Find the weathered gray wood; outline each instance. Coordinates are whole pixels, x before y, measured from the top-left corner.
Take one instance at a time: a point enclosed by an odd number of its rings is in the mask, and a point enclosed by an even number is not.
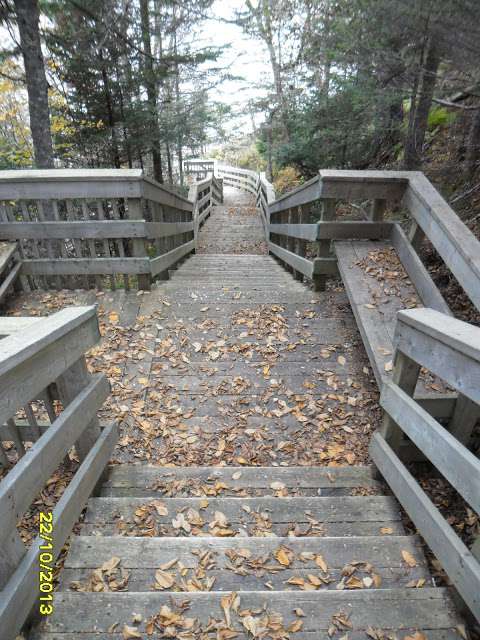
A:
[[[194,250],[196,241],[192,240],[168,252],[151,260],[150,265],[152,276],[155,276],[169,268],[190,252]]]
[[[338,268],[341,276],[368,356],[379,388],[381,388],[384,379],[390,375],[385,369],[385,365],[392,360],[393,354],[392,337],[393,331],[389,326],[390,319],[385,317],[381,310],[372,305],[372,294],[365,281],[365,274],[357,264],[361,256],[367,253],[371,245],[363,249],[361,255],[357,255],[354,243],[340,241],[335,243],[335,251],[338,261]]]
[[[145,223],[145,233],[146,237],[151,238],[168,237],[191,231],[194,229],[194,221],[188,222],[163,222]]]
[[[409,209],[412,216],[417,222],[472,301],[480,309],[480,243],[428,180],[422,173],[416,173],[410,180],[409,186],[405,193],[403,201]]]
[[[115,424],[105,428],[60,499],[53,511],[53,520],[55,524],[55,534],[53,537],[54,555],[55,559],[60,552],[106,464],[109,459],[118,437],[118,430]],[[3,591],[0,600],[0,626],[5,640],[14,640],[33,607],[38,599],[38,567],[39,547],[43,544],[43,540],[37,538],[24,556],[15,572],[10,579]]]
[[[391,382],[387,382],[383,385],[380,403],[386,412],[425,455],[428,459],[457,490],[476,512],[480,511],[480,461],[452,435],[424,410],[406,393],[399,387]]]
[[[0,276],[6,268],[13,257],[17,249],[16,243],[6,242],[0,242]],[[3,228],[5,224],[9,224],[10,223],[0,222],[0,239],[9,239],[4,233]]]
[[[398,349],[440,377],[453,387],[480,405],[480,328],[442,314],[432,309],[413,309],[399,312],[397,326],[395,334],[395,343]]]
[[[293,207],[310,203],[319,199],[320,195],[320,181],[319,177],[315,177],[306,182],[301,186],[291,191],[287,194],[277,199],[269,204],[269,212],[270,216]]]
[[[385,239],[390,236],[394,223],[387,222],[349,221],[335,222],[324,220],[314,224],[273,224],[269,225],[269,232],[312,241],[334,239]]]
[[[0,285],[0,303],[8,292],[11,287],[15,284],[17,277],[19,277],[21,271],[22,265],[19,261],[18,263],[14,265],[9,274],[5,277],[4,281]]]
[[[372,222],[379,222],[383,220],[387,204],[387,201],[384,199],[376,199],[372,201],[371,208],[369,213],[369,217]]]
[[[370,453],[372,458],[398,499],[437,558],[462,597],[476,617],[480,618],[480,564],[448,524],[440,513],[421,488],[417,482],[398,458],[380,434],[376,433],[373,438],[370,447]]]
[[[298,497],[273,498],[269,497],[225,498],[212,498],[208,500],[208,506],[202,509],[202,516],[207,524],[213,518],[215,511],[221,510],[233,525],[240,526],[244,523],[254,522],[248,513],[263,511],[267,511],[273,525],[281,525],[309,523],[309,516],[320,523],[335,522],[353,522],[355,526],[361,522],[374,522],[397,521],[401,518],[397,503],[389,496],[346,496],[339,500],[335,497]],[[124,518],[125,522],[131,522],[137,508],[148,503],[148,498],[108,498],[91,498],[85,517],[85,523],[99,524],[113,522],[118,519],[118,514]],[[198,510],[201,506],[202,498],[162,498],[170,513],[166,516],[155,515],[156,521],[171,525],[172,515],[190,507]],[[251,512],[247,513],[243,507],[250,507]]]
[[[313,592],[297,592],[293,603],[291,592],[244,592],[239,595],[241,610],[263,611],[281,613],[286,628],[297,619],[293,609],[300,608],[303,612],[303,633],[295,633],[293,637],[304,640],[308,637],[323,637],[331,625],[332,617],[342,611],[349,615],[350,624],[357,630],[372,628],[389,629],[397,635],[409,628],[423,630],[430,635],[430,630],[455,627],[460,622],[446,589],[423,588],[419,589],[407,589],[344,591],[329,590]],[[56,603],[57,615],[48,621],[48,631],[59,633],[68,630],[82,635],[89,632],[104,633],[111,627],[113,622],[118,622],[121,630],[124,624],[131,624],[133,611],[146,620],[159,611],[163,604],[172,607],[172,602],[185,602],[185,594],[153,593],[136,594],[127,592],[109,593],[76,593],[63,592],[57,594]],[[220,601],[226,594],[222,592],[198,593],[188,593],[189,607],[184,616],[200,620],[205,627],[211,619],[225,620]],[[236,614],[232,614],[232,623],[241,639],[251,637],[241,625]],[[78,615],[79,606],[95,613],[92,617]]]
[[[316,241],[318,236],[318,231],[317,224],[270,224],[268,228],[270,233],[281,235],[312,241]]]
[[[150,273],[150,266],[148,257],[128,257],[123,258],[70,258],[53,260],[45,259],[23,260],[21,273],[25,275],[77,275],[116,274],[121,273],[144,275]]]
[[[236,489],[248,488],[264,490],[273,493],[270,485],[274,482],[280,482],[290,489],[313,488],[331,488],[369,486],[378,486],[373,479],[370,467],[271,467],[180,467],[174,469],[142,464],[125,464],[111,466],[104,487],[137,487],[148,488],[157,481],[167,482],[173,480],[185,479],[200,480],[207,485],[211,482],[221,482]]]
[[[480,418],[480,406],[460,393],[456,402],[454,411],[449,424],[449,432],[458,440],[463,444],[467,446],[469,445],[474,428]]]
[[[395,355],[393,375],[392,376],[392,383],[408,396],[413,397],[420,371],[420,365],[402,352],[397,350]],[[400,448],[402,439],[402,431],[394,416],[387,411],[384,415],[381,432],[386,441],[397,454]],[[383,389],[388,382],[384,382]]]
[[[10,239],[63,239],[68,238],[75,239],[94,238],[92,239],[114,238],[145,237],[147,224],[142,220],[135,221],[121,220],[111,220],[83,221],[70,220],[61,222],[52,221],[38,222],[22,222],[0,223],[0,236]]]
[[[115,554],[122,558],[122,567],[127,568],[157,568],[159,556],[164,564],[176,558],[186,567],[195,568],[198,564],[193,552],[197,550],[212,550],[216,556],[216,564],[223,569],[230,564],[225,552],[229,550],[247,549],[251,551],[253,556],[267,556],[275,551],[282,545],[291,549],[296,557],[303,552],[323,555],[330,568],[341,568],[353,561],[369,562],[376,567],[403,567],[404,563],[401,552],[406,549],[414,556],[419,565],[425,565],[427,560],[423,557],[420,539],[416,536],[373,536],[369,538],[328,537],[278,538],[280,537],[236,538],[193,537],[185,538],[171,537],[153,538],[131,537],[120,537],[115,540]],[[65,561],[65,567],[75,569],[91,567],[96,568],[112,557],[112,542],[110,538],[87,536],[77,536],[72,541],[71,549]],[[295,561],[294,567],[304,566],[309,567],[314,566],[313,557],[304,561]]]
[[[26,548],[16,528],[12,528],[7,532],[2,532],[2,554],[0,554],[0,589],[3,589],[23,557],[26,552]]]
[[[380,170],[321,170],[319,174],[321,187],[319,197],[351,200],[358,199],[385,200],[389,201],[401,199],[412,177],[417,176],[416,172]]]
[[[334,276],[338,275],[337,261],[335,257],[317,257],[313,259],[313,266],[312,273],[314,276],[317,275]]]
[[[272,242],[269,242],[269,251],[278,257],[284,262],[310,279],[312,279],[313,271],[313,263],[309,260],[295,254]]]
[[[318,240],[327,239],[368,239],[375,240],[388,238],[395,223],[389,222],[349,221],[338,221],[334,222],[321,220],[318,224]]]
[[[408,240],[400,225],[395,224],[392,229],[392,243],[403,266],[424,305],[451,316],[450,309],[432,279],[428,271],[424,265],[413,247]]]
[[[0,424],[4,422],[29,401],[41,392],[98,341],[100,337],[95,307],[72,307],[58,312],[47,318],[44,318],[22,332],[13,334],[0,340]]]
[[[82,356],[68,368],[61,375],[56,381],[56,385],[60,399],[64,407],[70,406],[77,398],[91,383],[91,378],[86,365],[85,357]],[[96,404],[89,407],[85,399],[85,412],[91,415],[89,423],[81,432],[76,440],[75,445],[80,461],[83,461],[98,438],[100,434],[100,427],[96,413],[96,410],[100,407]]]
[[[109,383],[103,375],[97,375],[77,396],[72,402],[59,416],[52,425],[15,466],[0,485],[0,518],[2,525],[0,532],[0,539],[3,544],[40,490],[44,485],[70,448],[86,428],[109,393]]]
[[[145,240],[140,238],[132,240],[132,253],[136,258],[145,260],[150,267],[147,255]],[[142,201],[139,199],[128,199],[127,210],[127,214],[130,219],[137,220],[142,217]],[[147,271],[138,271],[138,288],[141,290],[150,290],[151,286],[151,277],[150,268]],[[122,259],[126,261],[130,259]]]

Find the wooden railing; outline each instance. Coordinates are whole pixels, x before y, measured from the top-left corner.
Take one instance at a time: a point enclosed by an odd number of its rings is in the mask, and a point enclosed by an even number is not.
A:
[[[21,275],[26,277],[31,288],[74,287],[103,287],[107,279],[112,290],[117,287],[149,289],[154,277],[168,277],[168,270],[195,248],[193,212],[197,204],[172,192],[163,186],[147,178],[138,170],[98,170],[0,171],[0,240],[18,241],[22,262]],[[215,189],[222,189],[217,182]]]
[[[211,172],[209,177],[195,183],[190,187],[189,194],[189,200],[194,203],[193,218],[194,222],[195,238],[197,238],[197,234],[199,229],[210,215],[212,211],[212,207],[223,203],[223,184],[221,179],[217,178]]]
[[[476,417],[480,403],[480,329],[431,309],[417,309],[399,312],[395,336],[396,353],[393,380],[383,385],[380,402],[385,411],[383,429],[374,435],[370,448],[371,457],[470,609],[480,620],[480,538],[468,549],[440,513],[402,462],[399,456],[403,439],[407,437],[426,457],[438,471],[456,490],[476,513],[480,513],[480,460],[461,443],[464,427],[469,431],[470,414]],[[459,391],[457,432],[450,433],[414,400],[413,395],[422,366]]]
[[[0,242],[0,307],[9,291],[19,286],[17,282],[21,268],[21,263],[18,252],[18,245],[14,242]]]
[[[47,575],[105,468],[118,437],[116,424],[101,428],[96,413],[109,393],[109,383],[103,374],[89,375],[84,355],[100,338],[95,307],[72,307],[45,318],[0,318],[0,368],[0,464],[6,474],[0,482],[0,614],[1,639],[10,640],[15,637],[34,606],[51,603],[52,592],[39,592],[39,572],[43,563]],[[17,525],[73,445],[81,464],[54,509],[52,539],[37,537],[28,549],[19,536]],[[13,443],[13,449],[4,447],[4,442]]]
[[[193,175],[197,181],[207,178],[209,174],[213,174],[214,176],[218,177],[216,169],[217,164],[217,160],[211,159],[190,159],[184,161],[184,172],[187,174]]]
[[[320,171],[319,175],[299,188],[269,204],[270,222],[270,250],[293,269],[314,282],[319,289],[324,288],[326,278],[337,273],[337,261],[330,241],[338,239],[369,239],[390,238],[407,273],[424,304],[449,314],[448,307],[417,253],[422,238],[426,236],[475,305],[480,308],[480,244],[422,173],[386,171]],[[339,201],[350,203],[356,200],[371,201],[368,219],[364,221],[341,221],[337,219],[337,205]],[[405,207],[411,220],[410,229],[406,234],[397,222],[384,222],[384,213],[388,203],[400,204]],[[305,256],[305,244],[295,244],[295,240],[318,243],[318,254],[311,259]]]
[[[216,169],[217,175],[222,178],[226,186],[234,187],[240,189],[249,193],[256,197],[257,191],[258,174],[256,172],[229,166],[221,164],[217,164]]]

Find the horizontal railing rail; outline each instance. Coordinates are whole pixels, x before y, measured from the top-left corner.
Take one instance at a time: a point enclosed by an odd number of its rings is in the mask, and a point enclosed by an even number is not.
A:
[[[395,334],[396,355],[393,379],[383,385],[380,402],[385,412],[383,429],[375,434],[370,446],[370,452],[373,460],[466,603],[474,614],[480,620],[480,537],[469,550],[426,494],[404,464],[400,455],[403,440],[407,438],[417,447],[438,471],[457,491],[474,511],[480,514],[480,460],[461,442],[471,430],[471,421],[477,419],[480,402],[480,329],[431,309],[424,308],[399,312]],[[422,366],[459,392],[453,426],[448,431],[414,400],[413,396]]]
[[[4,640],[14,639],[34,606],[52,604],[53,593],[42,593],[43,599],[39,601],[38,578],[40,552],[45,552],[45,564],[52,567],[86,502],[101,477],[118,437],[117,426],[113,424],[102,428],[96,414],[111,390],[104,374],[90,375],[87,369],[84,355],[100,338],[95,307],[71,307],[46,318],[0,318],[0,388],[0,461],[4,474],[0,484],[0,542],[2,549],[0,556],[0,626]],[[17,526],[73,446],[80,464],[50,516],[46,516],[52,528],[51,535],[44,539],[37,537],[29,548],[21,540]]]
[[[252,171],[220,164],[217,164],[216,171],[218,176],[223,179],[225,185],[228,186],[235,187],[248,192],[256,197],[257,195],[257,190],[258,174]]]
[[[21,260],[20,274],[25,288],[94,287],[103,288],[107,281],[112,290],[118,287],[149,289],[153,277],[167,278],[169,269],[195,248],[195,224],[193,211],[197,203],[179,195],[143,175],[139,170],[100,170],[0,171],[0,240],[17,241]],[[221,181],[215,180],[213,197],[218,201],[221,197]],[[204,202],[199,206],[203,212]]]
[[[442,259],[475,305],[480,309],[480,243],[422,173],[386,171],[339,171],[320,171],[319,176],[269,204],[271,251],[293,269],[300,269],[302,275],[315,281],[318,288],[324,288],[327,276],[336,274],[336,257],[330,241],[340,239],[372,239],[389,238],[423,303],[445,313],[450,311],[417,253],[423,237],[428,238]],[[359,199],[371,201],[368,219],[362,223],[338,219],[337,202],[352,202]],[[381,225],[388,202],[405,207],[411,220],[410,229],[406,234],[400,224]],[[305,261],[305,245],[298,245],[299,233],[306,242],[318,242],[316,255]]]

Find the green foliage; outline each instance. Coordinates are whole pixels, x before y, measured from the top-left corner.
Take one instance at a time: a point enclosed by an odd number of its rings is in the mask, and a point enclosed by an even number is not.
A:
[[[454,122],[456,118],[456,114],[453,112],[448,110],[444,107],[439,105],[434,105],[430,110],[428,118],[428,128],[433,129],[450,125]]]

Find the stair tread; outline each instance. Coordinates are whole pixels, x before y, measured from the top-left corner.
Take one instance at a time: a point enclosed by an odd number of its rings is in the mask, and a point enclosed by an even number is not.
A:
[[[394,534],[403,533],[401,512],[398,503],[390,496],[294,497],[200,498],[169,498],[152,494],[151,496],[135,497],[98,497],[89,499],[82,530],[82,534],[113,535],[146,535],[151,531],[155,535],[245,536],[294,535],[328,536],[377,535],[386,529]],[[180,513],[180,520],[190,521],[186,526],[178,526]],[[160,515],[155,505],[161,502]],[[225,518],[226,522],[219,522],[218,517]]]
[[[424,588],[420,589],[390,589],[349,591],[326,590],[295,593],[294,599],[291,592],[246,591],[237,595],[239,606],[231,610],[231,624],[238,633],[237,638],[252,637],[241,623],[242,619],[238,612],[252,611],[254,619],[268,614],[279,613],[286,628],[298,620],[298,609],[302,610],[302,629],[293,636],[298,639],[324,637],[332,622],[332,617],[343,614],[348,620],[347,627],[340,626],[344,633],[350,629],[352,633],[363,631],[370,627],[405,633],[410,629],[427,632],[429,640],[433,630],[450,630],[442,638],[458,638],[458,633],[452,629],[461,622],[455,610],[447,588]],[[167,592],[140,592],[92,593],[58,592],[55,601],[55,615],[45,622],[45,633],[38,636],[39,640],[47,640],[54,637],[62,638],[65,633],[81,634],[84,640],[87,633],[104,634],[108,637],[121,632],[124,625],[132,625],[133,615],[141,616],[142,622],[137,625],[140,632],[145,633],[145,625],[151,617],[158,614],[161,607],[165,605],[171,608],[184,602],[184,608],[174,628],[178,634],[185,628],[182,622],[187,618],[204,627],[213,618],[225,629],[225,614],[221,603],[226,593],[213,591],[173,595]],[[201,637],[199,628],[190,637]]]
[[[193,583],[198,591],[232,591],[263,590],[267,582],[271,590],[299,590],[298,579],[322,589],[354,588],[395,588],[415,584],[429,585],[431,579],[419,538],[415,536],[384,536],[360,538],[203,538],[177,538],[113,537],[78,536],[73,539],[61,576],[60,590],[76,588],[92,590],[92,572],[112,558],[112,552],[120,559],[118,571],[129,571],[128,591],[152,591],[155,580],[155,571],[164,565],[172,581],[164,590],[187,591]],[[402,553],[408,553],[410,562],[414,559],[417,564],[413,567],[406,564]],[[275,558],[279,551],[287,555],[282,557],[283,565]],[[315,560],[320,556],[321,569]]]
[[[271,487],[272,482],[282,482],[287,489],[296,488],[309,488],[356,487],[360,486],[379,487],[379,483],[374,480],[371,467],[232,467],[182,467],[174,468],[140,464],[126,464],[110,467],[108,476],[103,487],[127,486],[136,487],[147,487],[153,482],[168,482],[174,480],[187,480],[194,479],[202,481],[206,485],[219,482],[236,489],[259,488],[274,491]]]

